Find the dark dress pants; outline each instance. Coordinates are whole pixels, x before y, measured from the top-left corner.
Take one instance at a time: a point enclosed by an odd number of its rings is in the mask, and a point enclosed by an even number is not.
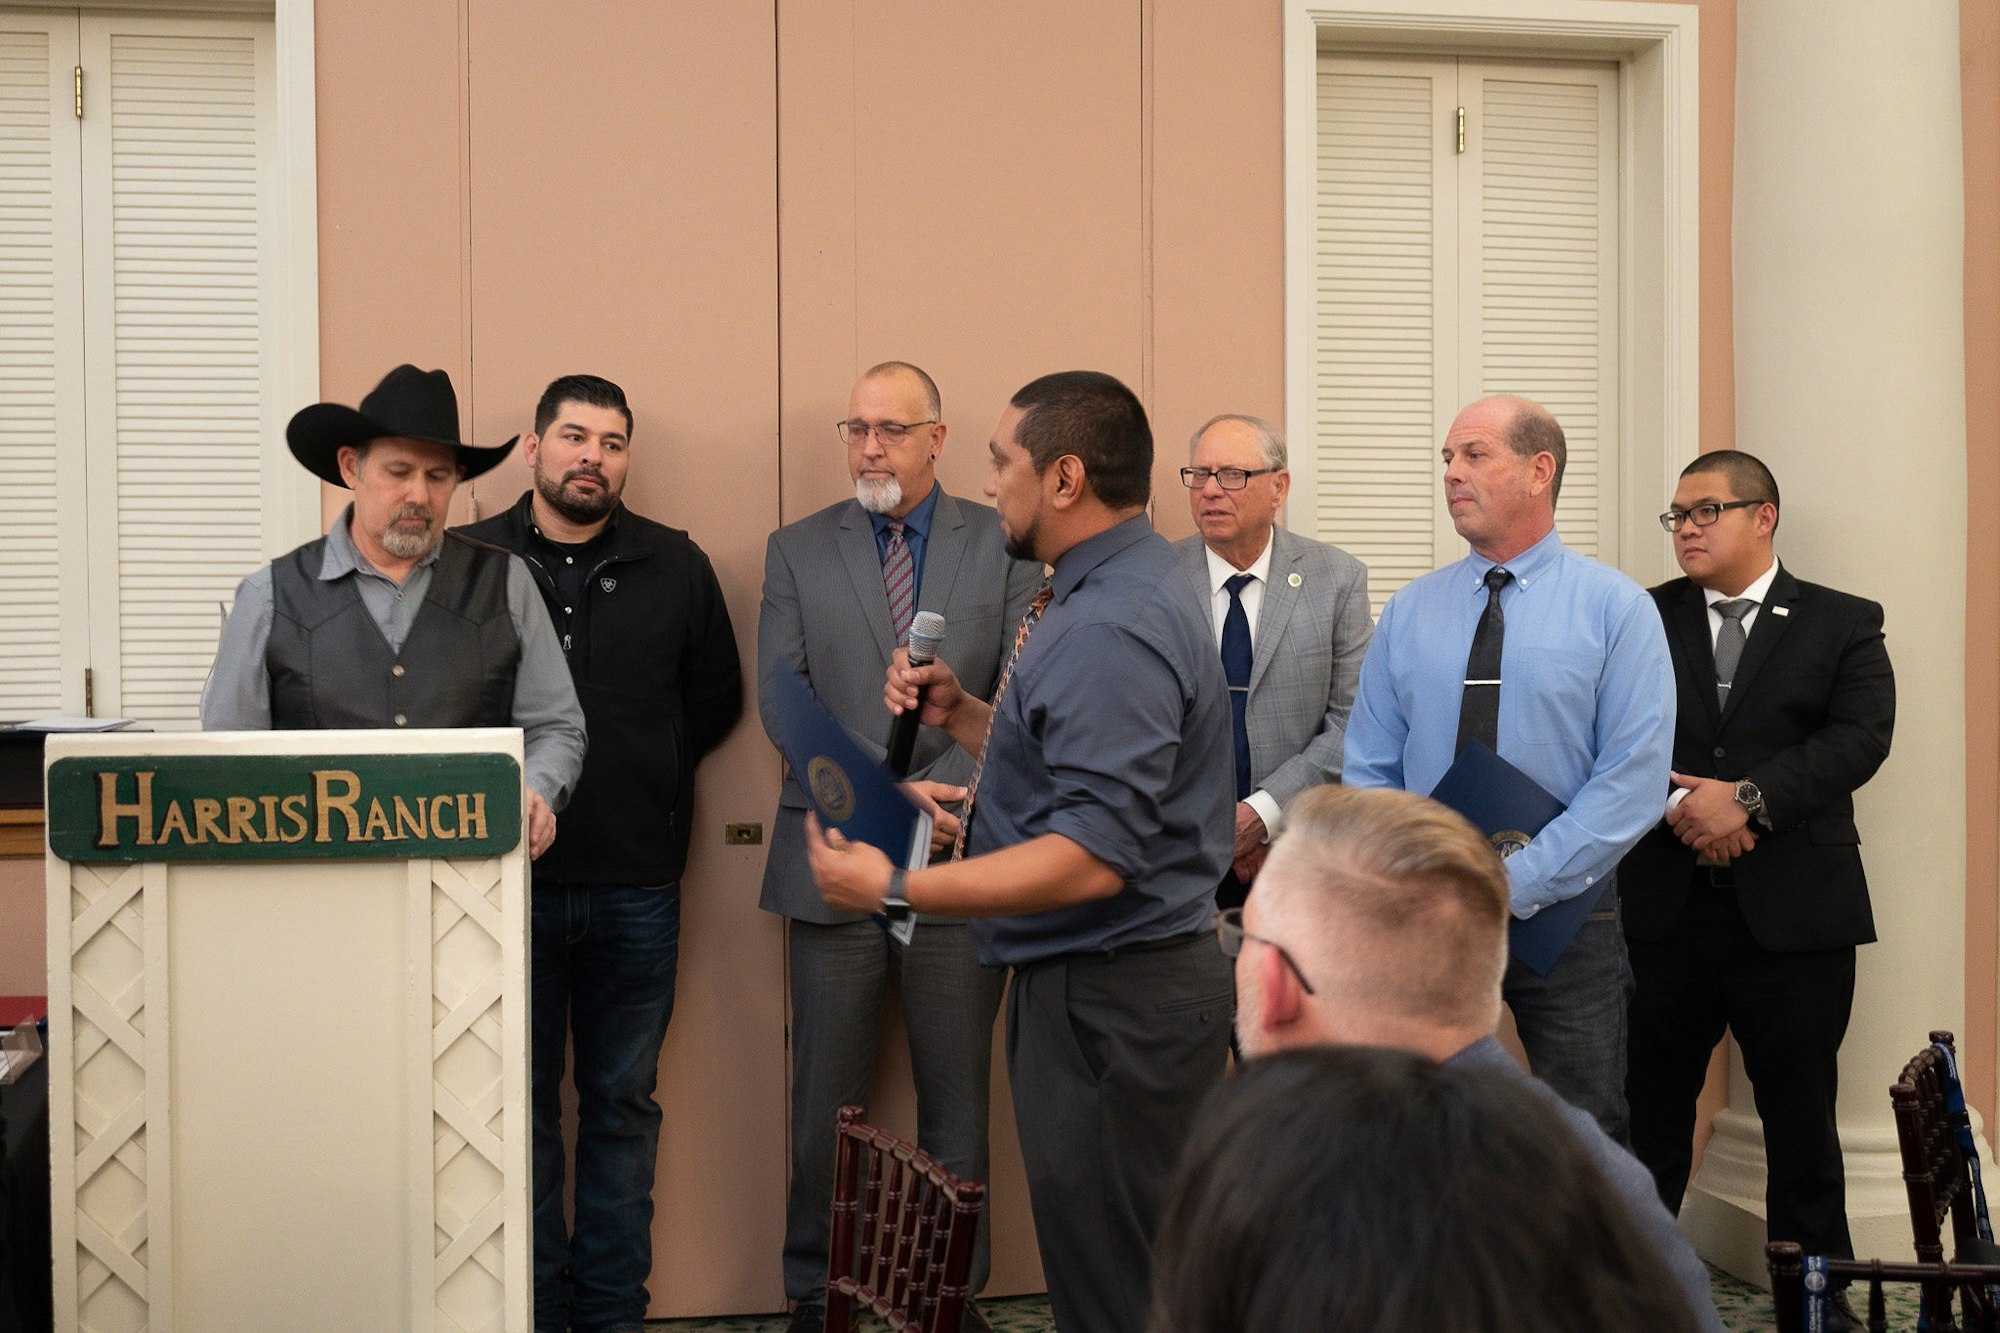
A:
[[[1835,1117],[1839,1048],[1848,1024],[1856,978],[1853,947],[1795,953],[1772,952],[1757,945],[1742,917],[1734,888],[1710,884],[1707,872],[1698,868],[1681,916],[1665,940],[1630,944],[1637,987],[1632,1009],[1627,1089],[1632,1112],[1632,1147],[1651,1173],[1668,1211],[1677,1213],[1689,1180],[1696,1103],[1713,1049],[1727,1027],[1738,1043],[1763,1125],[1768,1169],[1767,1201],[1768,1239],[1797,1241],[1808,1253],[1848,1258],[1853,1254],[1846,1213],[1844,1171]]]
[[[1010,1079],[1040,1252],[1057,1327],[1065,1333],[1128,1333],[1146,1327],[1152,1244],[1181,1151],[1200,1103],[1225,1070],[1233,1005],[1233,974],[1212,933],[1206,931],[1156,945],[1046,959],[1016,969],[1009,999],[1007,1042]]]
[[[867,1104],[874,1075],[877,1040],[892,965],[897,969],[918,1105],[918,1146],[960,1177],[988,1182],[991,1041],[1005,974],[980,964],[963,925],[920,921],[909,947],[897,946],[872,919],[825,926],[789,919],[788,944],[792,1008],[791,1168],[782,1273],[788,1299],[813,1305],[825,1301],[838,1108]],[[970,1281],[975,1294],[986,1281],[990,1251],[990,1213],[978,1230]]]

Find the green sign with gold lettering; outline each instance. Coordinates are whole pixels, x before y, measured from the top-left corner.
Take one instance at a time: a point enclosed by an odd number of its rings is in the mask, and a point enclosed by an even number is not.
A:
[[[330,857],[380,859],[489,857],[512,851],[521,841],[521,767],[507,754],[170,756],[58,759],[48,770],[47,823],[51,848],[64,860],[128,862],[310,860]]]

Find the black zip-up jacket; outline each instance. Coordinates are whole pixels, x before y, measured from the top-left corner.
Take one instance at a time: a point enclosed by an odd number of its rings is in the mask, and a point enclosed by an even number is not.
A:
[[[687,534],[620,508],[613,517],[576,604],[565,611],[532,521],[531,491],[509,510],[460,530],[522,556],[544,595],[585,715],[590,747],[573,797],[559,818],[556,841],[532,868],[536,884],[661,886],[679,882],[690,843],[695,766],[729,733],[742,712],[742,671],[730,617],[711,563]]]

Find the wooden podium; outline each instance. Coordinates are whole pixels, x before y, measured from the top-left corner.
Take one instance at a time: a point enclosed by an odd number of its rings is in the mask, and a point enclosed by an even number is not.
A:
[[[520,731],[464,730],[52,736],[47,751],[52,1221],[56,1326],[86,1330],[529,1330],[531,1322],[527,923]]]

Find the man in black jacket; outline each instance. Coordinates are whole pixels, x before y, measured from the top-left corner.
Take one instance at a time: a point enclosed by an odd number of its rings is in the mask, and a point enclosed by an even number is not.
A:
[[[1627,1086],[1634,1152],[1651,1171],[1667,1208],[1678,1210],[1690,1170],[1696,1101],[1712,1050],[1727,1026],[1737,1040],[1764,1127],[1768,1163],[1767,1220],[1769,1239],[1797,1241],[1811,1254],[1852,1257],[1836,1118],[1837,1058],[1854,998],[1856,947],[1876,938],[1852,800],[1888,755],[1896,706],[1880,604],[1795,578],[1773,553],[1780,513],[1777,483],[1763,463],[1745,452],[1716,450],[1687,465],[1664,520],[1685,576],[1654,588],[1675,667],[1679,702],[1670,803],[1665,817],[1625,858],[1618,873],[1636,990],[1631,1009]]]
[[[712,566],[686,533],[639,516],[621,505],[633,421],[621,388],[595,375],[558,378],[543,394],[523,453],[534,469],[534,487],[508,510],[465,531],[522,556],[542,591],[594,741],[556,842],[535,866],[532,908],[532,1053],[536,1330],[593,1333],[642,1328],[651,1262],[652,1188],[661,1113],[653,1098],[660,1052],[674,999],[679,929],[679,883],[689,847],[695,765],[731,730],[742,710],[742,680],[733,628]],[[573,1043],[578,1104],[574,1230],[564,1228],[560,1097],[566,1034]]]

